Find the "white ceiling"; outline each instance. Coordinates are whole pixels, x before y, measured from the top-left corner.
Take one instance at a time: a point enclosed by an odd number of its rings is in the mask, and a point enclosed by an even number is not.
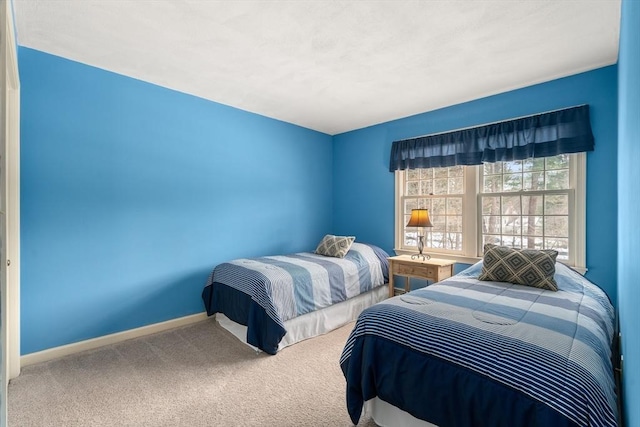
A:
[[[463,1],[285,0],[14,0],[18,44],[176,90],[330,134],[336,134],[616,63],[618,53],[620,0],[467,0]]]

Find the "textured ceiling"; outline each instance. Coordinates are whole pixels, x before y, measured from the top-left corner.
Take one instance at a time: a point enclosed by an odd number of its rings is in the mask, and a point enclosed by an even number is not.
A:
[[[271,0],[254,1],[156,0],[14,0],[19,45],[29,47],[176,90],[330,134],[336,134],[616,63],[618,52],[620,0],[563,0],[369,1],[319,0],[315,1]]]

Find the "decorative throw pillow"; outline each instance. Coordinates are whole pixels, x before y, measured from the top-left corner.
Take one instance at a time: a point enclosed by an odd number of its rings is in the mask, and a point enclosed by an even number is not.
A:
[[[337,236],[327,234],[324,237],[318,245],[315,251],[316,254],[340,258],[342,258],[346,255],[355,239],[353,236]]]
[[[555,270],[555,264],[558,252],[554,250],[517,249],[492,244],[485,244],[482,271],[478,280],[507,282],[555,291],[559,290],[554,278]]]

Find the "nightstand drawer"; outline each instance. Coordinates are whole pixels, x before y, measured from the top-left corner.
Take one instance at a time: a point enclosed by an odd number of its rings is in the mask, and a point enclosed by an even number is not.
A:
[[[393,272],[399,275],[406,275],[419,277],[431,280],[436,280],[438,271],[438,267],[423,265],[411,264],[413,265],[403,264],[397,264]]]
[[[402,276],[406,276],[404,291],[409,292],[411,288],[410,283],[411,278],[424,279],[432,283],[441,281],[452,276],[455,262],[453,260],[429,258],[430,259],[414,259],[408,255],[401,255],[393,257],[389,257],[389,297],[395,296],[394,275]]]

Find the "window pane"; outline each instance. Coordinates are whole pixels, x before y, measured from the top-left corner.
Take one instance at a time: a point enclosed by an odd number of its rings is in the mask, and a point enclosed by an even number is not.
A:
[[[536,249],[538,250],[543,249],[543,239],[539,237],[538,237],[526,236],[528,237],[524,237],[522,244],[523,244],[522,248],[532,249]]]
[[[527,159],[523,160],[523,170],[526,171],[540,171],[544,170],[545,166],[545,159],[543,158],[530,158],[532,159]]]
[[[502,173],[502,164],[501,162],[498,162],[494,163],[484,163],[483,166],[483,175],[500,174]]]
[[[464,190],[464,186],[463,177],[454,177],[449,179],[449,189],[448,194],[463,194]]]
[[[560,237],[568,237],[569,233],[569,229],[568,216],[552,216],[545,218],[545,236]]]
[[[482,197],[482,215],[496,215],[500,213],[500,197]]]
[[[544,176],[545,176],[543,172],[535,171],[537,172],[525,172],[523,175],[523,190],[544,190]]]
[[[509,236],[503,235],[502,238],[502,245],[511,247],[516,248],[522,248],[522,238],[519,236]]]
[[[434,169],[417,169],[416,172],[417,174],[419,171],[420,179],[432,179],[433,177],[433,173]]]
[[[436,179],[432,182],[434,182],[434,189],[433,194],[440,195],[444,195],[448,194],[448,179],[444,178],[445,179]]]
[[[446,211],[446,198],[433,198],[435,199],[431,199],[432,207],[430,211],[431,216],[430,217],[432,222],[433,222],[433,218],[436,218],[440,216],[445,215]]]
[[[568,239],[558,238],[546,238],[545,241],[545,249],[552,249],[558,251],[558,259],[568,259]]]
[[[521,216],[502,216],[502,233],[506,235],[518,235],[522,234],[521,223]]]
[[[505,162],[503,162],[503,172],[504,174],[516,172],[522,172],[522,161],[518,160],[517,161]]]
[[[405,191],[408,196],[414,196],[419,195],[420,184],[419,181],[408,181],[406,185],[406,191]]]
[[[420,174],[420,170],[416,169],[409,169],[405,171],[406,175],[406,179],[407,181],[411,180],[415,180],[419,179]]]
[[[523,224],[523,234],[529,236],[543,236],[543,216],[522,216]]]
[[[488,193],[494,193],[502,191],[502,175],[490,175],[484,177],[483,184],[483,192]]]
[[[449,172],[449,177],[462,177],[464,173],[464,170],[463,166],[454,166],[448,168]]]
[[[417,199],[405,199],[404,204],[404,211],[406,216],[409,217],[412,209],[416,209],[418,208],[418,204]],[[405,225],[406,223],[408,221],[405,221]]]
[[[560,195],[549,195],[545,196],[544,215],[554,215],[558,214],[563,215],[569,215],[568,196],[569,195],[564,194]]]
[[[565,189],[569,188],[569,170],[553,170],[546,172],[546,189],[552,190],[557,189]]]
[[[501,239],[499,235],[489,235],[485,234],[484,236],[483,234],[483,246],[486,244],[490,244],[501,245]]]
[[[433,168],[434,174],[434,178],[446,178],[449,176],[448,172],[448,168],[444,167],[442,168]]]
[[[440,249],[444,249],[444,233],[440,232],[433,231],[428,234],[429,240],[429,245],[427,246]]]
[[[530,215],[543,215],[543,195],[536,195],[534,196],[522,196],[522,213]]]
[[[446,236],[446,249],[459,251],[462,250],[462,234],[460,233],[447,233]]]
[[[559,169],[569,169],[569,154],[562,154],[556,156],[544,158],[546,165],[546,170]]]
[[[462,198],[460,197],[449,197],[451,198],[447,198],[447,202],[446,213],[449,214],[453,214],[462,215]]]
[[[501,216],[482,216],[482,234],[501,234]]]
[[[404,245],[407,246],[417,247],[417,231],[405,231],[405,234]]]
[[[433,193],[433,183],[432,179],[427,181],[421,181],[421,190],[420,194],[423,195],[432,195]]]
[[[444,216],[439,216],[431,218],[431,222],[433,226],[431,229],[433,231],[444,232],[446,228],[446,217]]]
[[[502,198],[502,215],[508,215],[521,214],[521,196],[506,196]]]
[[[512,191],[520,191],[522,188],[522,174],[504,174],[503,177],[503,191],[507,192]]]
[[[448,216],[447,219],[447,231],[452,232],[456,232],[461,233],[462,231],[462,216]]]

